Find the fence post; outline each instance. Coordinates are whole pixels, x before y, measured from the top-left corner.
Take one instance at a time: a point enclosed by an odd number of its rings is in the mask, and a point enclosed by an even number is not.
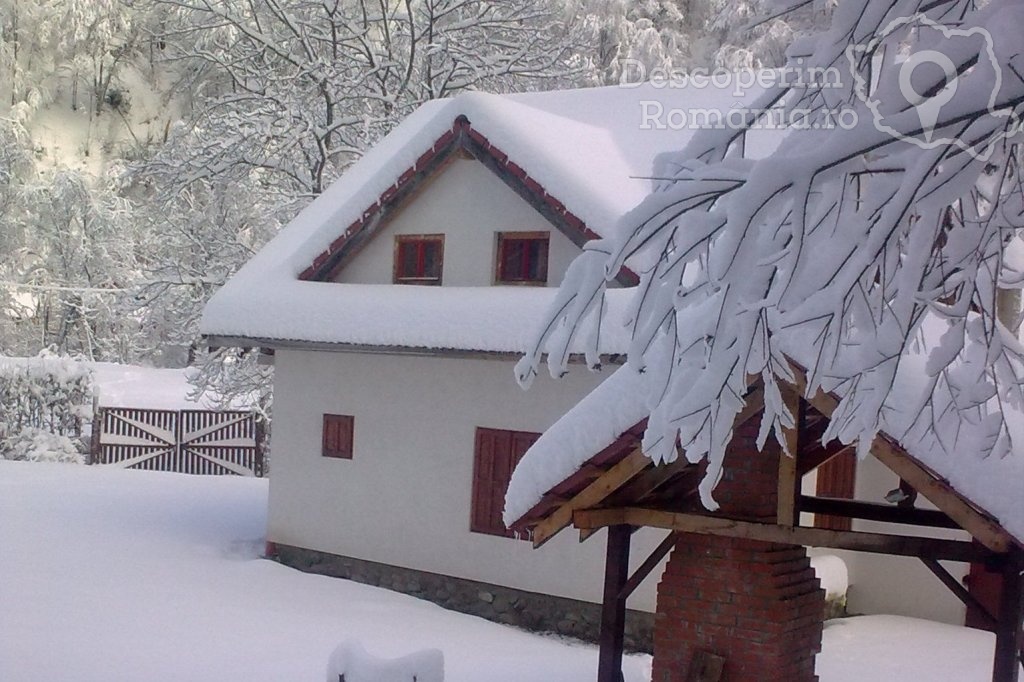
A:
[[[87,462],[90,465],[97,464],[101,458],[100,445],[100,435],[103,423],[103,419],[102,408],[98,407],[98,402],[94,397],[92,427],[90,438],[89,456]]]
[[[265,431],[263,422],[258,414],[253,413],[254,427],[255,428],[254,435],[255,444],[253,468],[256,477],[264,477],[264,445]]]

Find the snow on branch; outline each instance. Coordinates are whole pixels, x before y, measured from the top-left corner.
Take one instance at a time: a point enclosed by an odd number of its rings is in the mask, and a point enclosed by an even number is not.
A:
[[[785,73],[841,74],[843,78],[793,79],[769,87],[738,126],[700,131],[685,148],[660,159],[657,189],[621,221],[616,237],[592,243],[573,266],[516,375],[526,385],[546,354],[554,375],[563,373],[569,344],[590,331],[607,285],[624,263],[656,263],[644,272],[628,323],[633,339],[628,364],[659,379],[650,397],[645,450],[656,462],[676,459],[678,441],[691,461],[708,458],[708,476],[700,488],[704,505],[716,509],[712,493],[750,377],[760,377],[766,387],[763,438],[794,422],[780,397],[779,383],[791,382],[790,359],[806,368],[808,394],[821,389],[842,397],[825,438],[857,443],[862,456],[881,429],[909,444],[927,442],[959,457],[1024,457],[1024,435],[1016,417],[1024,406],[1024,350],[1016,336],[1020,310],[1007,314],[1005,290],[1023,285],[1020,230],[1024,225],[1020,123],[1024,108],[1024,40],[1017,28],[1024,23],[1024,8],[1008,0],[994,0],[980,10],[966,0],[928,2],[853,0],[836,8],[830,29],[792,45]],[[743,157],[743,142],[768,120],[789,124],[777,151],[758,161]]]

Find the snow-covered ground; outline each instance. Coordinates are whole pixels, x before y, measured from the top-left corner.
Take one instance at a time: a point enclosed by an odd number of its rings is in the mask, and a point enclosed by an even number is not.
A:
[[[443,609],[417,599],[352,582],[304,574],[259,558],[265,525],[266,480],[183,475],[74,466],[0,461],[0,680],[28,682],[59,679],[79,682],[137,680],[295,682],[324,680],[329,655],[343,640],[358,640],[371,655],[395,657],[431,647],[443,650],[447,682],[588,682],[595,678],[596,648],[527,633]],[[821,682],[856,682],[900,679],[967,682],[989,679],[993,638],[986,633],[899,617],[873,616],[829,622],[818,666]],[[651,658],[631,655],[626,662],[627,681],[646,680]]]

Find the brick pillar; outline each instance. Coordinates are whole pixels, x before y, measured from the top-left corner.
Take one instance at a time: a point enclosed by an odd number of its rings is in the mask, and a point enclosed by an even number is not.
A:
[[[653,682],[688,682],[707,679],[725,682],[814,682],[814,656],[820,650],[825,603],[824,596],[804,548],[799,546],[685,533],[680,534],[658,588],[658,605],[655,621]],[[723,508],[715,515],[773,521],[778,491],[778,447],[770,447],[759,453],[754,445],[757,423],[738,429],[726,458],[724,475],[715,496]]]

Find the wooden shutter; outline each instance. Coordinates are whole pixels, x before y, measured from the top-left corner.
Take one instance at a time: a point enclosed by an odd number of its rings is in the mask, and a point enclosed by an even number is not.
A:
[[[816,496],[846,499],[854,499],[856,478],[856,453],[851,449],[847,449],[824,463],[817,469],[816,488]],[[816,514],[814,522],[815,527],[836,530],[851,530],[852,523],[850,518]]]
[[[346,415],[323,414],[322,443],[322,456],[332,458],[353,459],[353,443],[354,417]]]
[[[477,427],[475,438],[471,519],[471,531],[511,537],[515,535],[505,527],[502,517],[506,492],[513,471],[526,450],[535,442],[540,434]]]

